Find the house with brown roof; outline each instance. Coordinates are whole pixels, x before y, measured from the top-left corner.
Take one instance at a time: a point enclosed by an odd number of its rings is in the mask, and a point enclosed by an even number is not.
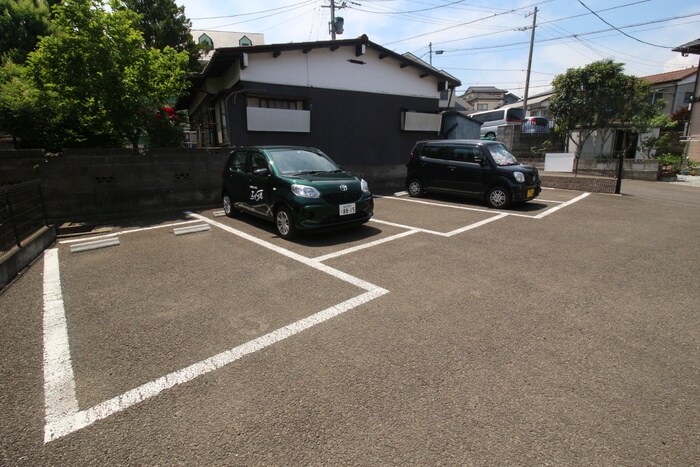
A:
[[[686,69],[641,77],[651,85],[652,95],[652,101],[657,102],[663,98],[664,104],[663,112],[667,115],[671,115],[682,108],[687,108],[692,99],[698,69],[694,66]]]
[[[700,105],[697,103],[700,102],[700,80],[697,79],[698,72],[698,68],[694,68],[696,73],[696,78],[694,82],[694,86],[690,98],[690,119],[686,135],[686,139],[688,143],[686,153],[689,159],[695,162],[700,162]],[[690,54],[700,55],[700,39],[696,39],[673,49],[673,51],[681,53],[684,57]]]

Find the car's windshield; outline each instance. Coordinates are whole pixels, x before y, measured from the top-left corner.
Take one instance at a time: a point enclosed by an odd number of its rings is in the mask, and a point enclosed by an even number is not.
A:
[[[322,154],[302,149],[280,149],[278,150],[269,150],[268,152],[274,165],[280,175],[295,175],[312,174],[322,172],[333,172],[341,170],[336,164]]]
[[[515,156],[508,151],[504,145],[500,144],[488,144],[487,147],[491,156],[496,164],[500,166],[518,165],[519,163]]]

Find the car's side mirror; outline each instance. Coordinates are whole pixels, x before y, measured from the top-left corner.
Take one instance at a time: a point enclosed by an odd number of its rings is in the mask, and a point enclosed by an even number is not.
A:
[[[262,168],[254,171],[253,174],[257,176],[266,176],[270,173],[268,168]]]

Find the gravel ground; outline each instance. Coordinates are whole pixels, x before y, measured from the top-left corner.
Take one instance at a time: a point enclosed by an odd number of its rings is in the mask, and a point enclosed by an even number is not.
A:
[[[693,186],[700,187],[700,176],[682,175],[677,175],[676,180],[667,182],[670,183],[684,185],[689,186]]]

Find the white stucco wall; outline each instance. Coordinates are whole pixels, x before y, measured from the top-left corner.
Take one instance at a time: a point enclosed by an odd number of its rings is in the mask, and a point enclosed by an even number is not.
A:
[[[390,57],[380,59],[377,51],[368,48],[366,54],[356,57],[354,47],[342,47],[334,51],[327,49],[314,49],[305,55],[302,51],[285,51],[276,59],[271,54],[249,54],[249,66],[241,71],[240,80],[285,85],[377,93],[387,93],[397,95],[434,98],[439,98],[436,78],[431,76],[420,78],[421,70],[412,66],[401,68],[398,61]],[[361,61],[365,64],[354,63],[347,60]]]

